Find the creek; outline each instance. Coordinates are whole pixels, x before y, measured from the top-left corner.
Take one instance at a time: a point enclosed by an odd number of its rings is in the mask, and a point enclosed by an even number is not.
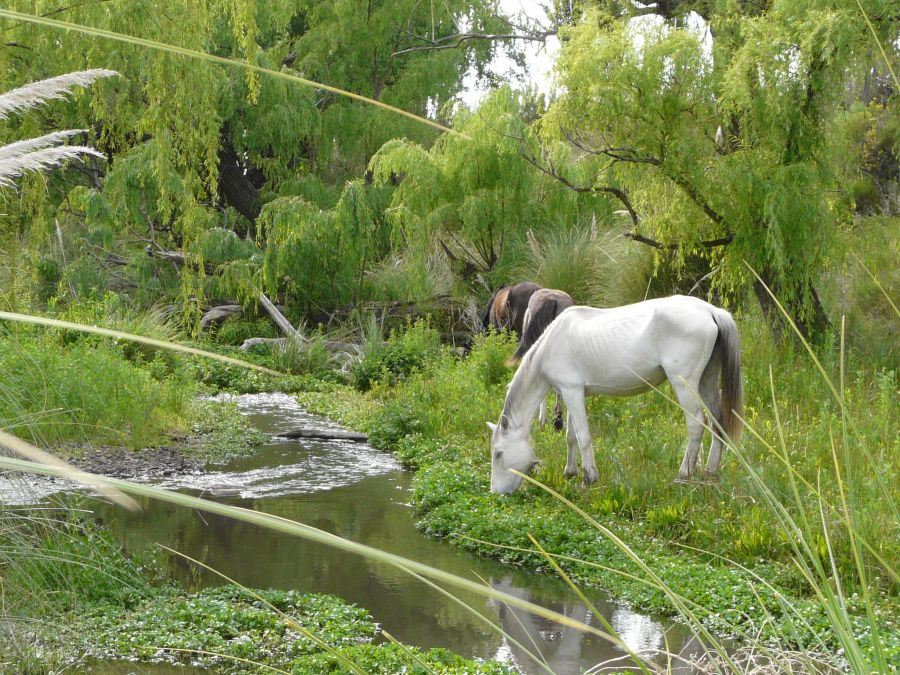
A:
[[[200,561],[244,585],[334,594],[367,609],[383,628],[400,641],[425,648],[445,647],[467,657],[511,662],[523,673],[548,672],[515,642],[541,654],[548,667],[558,675],[583,672],[602,663],[620,672],[627,670],[625,652],[600,639],[478,596],[454,591],[452,598],[440,593],[397,568],[263,528],[154,501],[144,501],[143,512],[129,513],[95,502],[95,512],[129,552],[158,542]],[[274,435],[295,428],[338,429],[331,422],[306,414],[291,397],[281,394],[260,394],[235,397],[240,409],[255,427],[273,437],[249,456],[211,467],[207,473],[171,476],[151,482],[221,502],[282,516],[388,552],[395,553],[497,588],[602,629],[602,624],[568,587],[555,577],[516,570],[422,534],[416,529],[414,509],[409,505],[412,476],[389,455],[363,444],[342,441],[282,440]],[[697,649],[686,626],[633,612],[601,591],[591,590],[587,596],[632,650],[645,654],[667,649],[686,656]],[[220,577],[173,556],[170,561],[172,573],[190,588],[224,583]],[[91,673],[187,672],[158,666],[142,670],[134,664],[93,663]],[[501,625],[512,641],[487,625],[486,620]],[[673,662],[674,674],[692,671]]]

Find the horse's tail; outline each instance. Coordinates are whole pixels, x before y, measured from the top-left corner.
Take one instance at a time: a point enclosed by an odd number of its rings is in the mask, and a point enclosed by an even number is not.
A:
[[[505,288],[505,286],[502,286],[493,293],[488,301],[481,318],[482,328],[483,332],[487,330],[491,324],[491,314],[494,302],[499,292]]]
[[[530,348],[558,315],[558,301],[554,299],[544,303],[534,312],[526,315],[526,320],[517,350],[507,362],[508,367],[519,363]]]
[[[722,429],[735,444],[739,439],[742,427],[742,418],[743,396],[740,356],[740,342],[737,327],[731,315],[724,310],[716,309],[712,315],[718,329],[718,335],[714,349],[718,351],[721,361],[722,411]]]

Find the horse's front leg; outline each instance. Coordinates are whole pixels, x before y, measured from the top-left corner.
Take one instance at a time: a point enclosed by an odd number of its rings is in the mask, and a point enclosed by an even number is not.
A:
[[[586,485],[595,482],[599,476],[594,457],[591,438],[585,405],[585,396],[583,387],[560,390],[568,411],[568,425],[573,429],[581,455],[584,482]]]
[[[567,463],[564,472],[565,478],[571,478],[577,476],[578,472],[577,458],[578,450],[578,443],[574,425],[571,414],[567,418],[566,434],[567,450]]]

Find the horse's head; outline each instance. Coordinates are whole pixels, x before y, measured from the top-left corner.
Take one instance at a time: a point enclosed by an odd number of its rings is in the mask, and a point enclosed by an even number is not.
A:
[[[499,424],[487,423],[492,432],[491,447],[492,461],[491,492],[502,494],[511,494],[522,484],[523,478],[510,471],[515,470],[528,475],[539,462],[531,446],[528,426],[520,428],[511,428],[508,417],[504,414],[500,418]]]

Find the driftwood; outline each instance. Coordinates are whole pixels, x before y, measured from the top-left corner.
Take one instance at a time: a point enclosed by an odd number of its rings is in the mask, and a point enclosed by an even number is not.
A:
[[[290,338],[269,338],[255,337],[244,340],[239,350],[246,351],[256,346],[263,345],[275,345],[284,346]],[[343,352],[352,353],[358,350],[357,344],[329,340],[324,343],[326,348],[330,351],[335,352]],[[298,335],[301,344],[307,344],[311,341]]]
[[[305,341],[305,339],[292,325],[268,298],[262,291],[259,295],[259,299],[264,308],[276,324],[288,337],[297,338]]]
[[[297,429],[276,434],[277,437],[293,439],[311,439],[334,440],[341,440],[364,443],[368,441],[367,435],[359,433],[337,430],[309,429]]]
[[[237,316],[242,313],[242,309],[241,305],[233,304],[228,304],[211,307],[205,312],[201,318],[200,323],[201,329],[207,329],[211,325],[219,323],[231,316]]]

